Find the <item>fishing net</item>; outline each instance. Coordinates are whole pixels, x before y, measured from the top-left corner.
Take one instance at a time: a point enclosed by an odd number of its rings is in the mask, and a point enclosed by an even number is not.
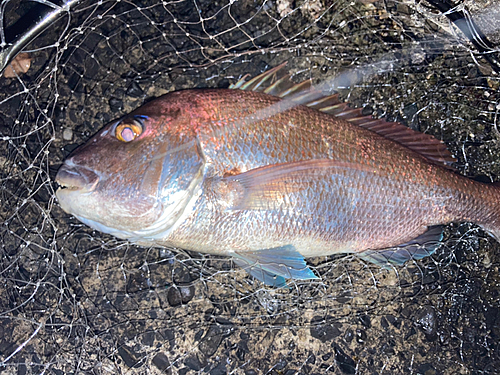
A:
[[[430,257],[398,267],[380,268],[350,256],[332,256],[307,260],[320,280],[289,283],[289,288],[269,288],[249,277],[228,259],[172,249],[138,247],[88,228],[61,210],[55,198],[55,175],[64,158],[107,122],[164,93],[175,90],[200,87],[226,88],[247,73],[254,76],[285,61],[294,81],[311,78],[315,83],[330,82],[352,105],[444,140],[457,158],[457,170],[470,177],[491,182],[500,175],[500,135],[497,120],[500,105],[499,82],[495,64],[495,51],[483,43],[475,44],[442,12],[429,3],[410,1],[287,1],[222,0],[134,1],[77,1],[26,47],[11,71],[0,78],[0,237],[0,370],[7,374],[264,374],[378,374],[382,373],[443,374],[500,373],[500,245],[474,225],[464,223],[447,227],[441,247]],[[5,32],[35,6],[57,9],[62,3],[40,2],[3,2],[0,34],[5,48]],[[475,3],[453,9],[468,16],[467,8],[483,20],[469,30],[485,29],[492,44],[497,38],[492,5]],[[332,79],[347,71],[350,81]]]

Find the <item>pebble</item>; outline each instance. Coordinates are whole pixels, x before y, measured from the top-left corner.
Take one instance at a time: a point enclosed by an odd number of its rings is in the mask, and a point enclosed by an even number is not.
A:
[[[153,358],[152,362],[156,367],[157,368],[164,374],[170,375],[172,372],[170,363],[167,357],[164,353],[159,353]]]
[[[416,322],[419,328],[423,331],[425,335],[428,340],[432,340],[436,338],[437,334],[437,318],[435,309],[431,306],[425,305],[427,306],[422,307],[418,314],[416,318]]]
[[[340,370],[343,374],[355,374],[356,372],[356,365],[353,359],[346,354],[340,347],[336,346],[334,346],[335,355],[335,359]]]
[[[326,323],[326,320],[319,316],[315,316],[311,321],[311,325],[310,332],[311,336],[319,340],[324,343],[333,339],[341,334],[339,327],[341,326],[336,323]]]
[[[65,128],[63,131],[63,139],[67,141],[68,141],[72,140],[73,136],[73,130],[69,128]]]
[[[168,289],[167,296],[168,303],[173,307],[181,305],[182,301],[182,297],[180,292],[179,289],[174,286]]]

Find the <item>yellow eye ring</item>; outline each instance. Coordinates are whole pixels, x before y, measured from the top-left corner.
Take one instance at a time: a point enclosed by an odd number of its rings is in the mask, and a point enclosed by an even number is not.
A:
[[[126,143],[130,142],[134,140],[142,134],[143,130],[143,126],[139,121],[135,119],[131,119],[131,120],[118,124],[115,129],[115,137],[119,140]]]

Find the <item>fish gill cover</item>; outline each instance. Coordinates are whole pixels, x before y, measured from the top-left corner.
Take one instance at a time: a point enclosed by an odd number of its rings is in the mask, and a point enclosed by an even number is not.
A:
[[[459,173],[490,182],[500,178],[499,79],[495,71],[495,34],[487,34],[493,44],[472,43],[449,16],[429,3],[409,1],[191,1],[80,1],[63,10],[61,17],[23,49],[26,53],[0,81],[0,238],[0,372],[11,374],[118,374],[160,373],[169,374],[289,374],[500,373],[500,245],[474,225],[462,224],[447,227],[442,245],[433,256],[386,270],[349,255],[308,259],[320,280],[293,282],[290,289],[271,289],[250,277],[227,258],[184,252],[179,249],[142,248],[92,230],[61,210],[55,199],[55,173],[66,156],[108,122],[169,91],[198,87],[227,87],[246,74],[254,76],[285,61],[296,82],[311,77],[315,83],[327,82],[345,71],[352,81],[336,81],[342,99],[445,141],[456,158]],[[3,20],[0,36],[39,3],[2,1]],[[462,15],[476,14],[483,22],[470,27],[496,31],[489,14],[499,14],[487,4],[458,10]]]

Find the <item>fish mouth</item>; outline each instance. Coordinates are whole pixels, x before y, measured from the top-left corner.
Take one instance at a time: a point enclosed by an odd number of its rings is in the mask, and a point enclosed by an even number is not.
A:
[[[69,165],[65,163],[59,170],[56,176],[55,182],[61,187],[57,190],[65,189],[63,190],[70,190],[74,191],[81,190],[86,192],[90,192],[95,189],[96,186],[99,181],[99,176],[93,171],[84,167],[76,166]]]

